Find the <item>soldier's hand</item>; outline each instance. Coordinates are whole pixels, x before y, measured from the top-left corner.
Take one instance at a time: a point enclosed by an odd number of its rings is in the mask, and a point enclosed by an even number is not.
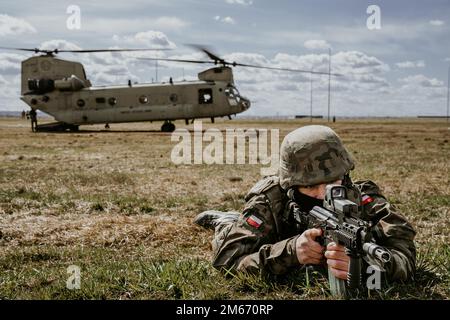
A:
[[[314,240],[318,237],[322,235],[322,230],[314,228],[315,229],[309,229],[305,231],[297,238],[296,245],[296,252],[298,260],[301,264],[320,264],[323,257],[324,247]]]
[[[334,276],[340,279],[345,279],[346,281],[349,267],[349,260],[350,260],[349,256],[345,254],[345,248],[340,245],[336,245],[333,241],[327,245],[326,253],[325,251],[325,256],[327,260],[327,264]]]

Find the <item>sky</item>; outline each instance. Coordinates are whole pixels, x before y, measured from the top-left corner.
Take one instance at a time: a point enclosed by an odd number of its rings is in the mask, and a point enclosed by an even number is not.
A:
[[[59,54],[60,58],[82,62],[93,85],[124,84],[130,79],[134,82],[144,83],[156,80],[155,62],[135,59],[139,57],[161,57],[205,60],[206,56],[186,44],[200,44],[208,47],[225,59],[242,63],[328,72],[329,52],[331,48],[331,70],[342,75],[331,79],[331,116],[392,116],[445,115],[447,108],[447,81],[450,63],[450,0],[413,1],[399,0],[382,1],[346,0],[335,1],[315,0],[299,1],[239,0],[164,0],[90,1],[80,0],[39,2],[28,0],[2,1],[0,9],[0,46],[9,47],[55,49],[146,48],[169,48],[173,50],[137,53]],[[242,94],[251,100],[253,106],[243,115],[256,116],[290,116],[310,113],[311,99],[311,79],[309,74],[245,68],[234,68],[235,83]],[[0,50],[0,110],[19,111],[29,108],[20,99],[20,62],[33,54],[18,51]],[[158,63],[158,81],[168,81],[170,76],[176,81],[197,79],[197,74],[206,66],[162,62]],[[328,76],[312,75],[313,115],[327,115]],[[73,17],[72,4],[80,10],[79,28],[70,28]],[[372,9],[371,5],[377,5],[377,11]]]

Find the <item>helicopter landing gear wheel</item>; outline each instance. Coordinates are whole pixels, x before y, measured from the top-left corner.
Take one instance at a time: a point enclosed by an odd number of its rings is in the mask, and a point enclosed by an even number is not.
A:
[[[173,132],[175,129],[175,125],[172,123],[168,121],[167,121],[162,125],[161,130],[163,132]]]

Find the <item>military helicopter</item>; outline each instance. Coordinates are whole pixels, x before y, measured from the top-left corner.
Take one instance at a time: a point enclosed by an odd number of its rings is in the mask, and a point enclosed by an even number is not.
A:
[[[211,60],[193,60],[154,58],[140,58],[140,59],[202,64],[214,64],[215,66],[198,73],[198,80],[175,82],[171,80],[167,83],[153,83],[131,84],[130,80],[127,85],[93,86],[88,78],[81,63],[57,58],[57,53],[83,53],[160,50],[162,49],[106,49],[84,50],[50,50],[0,47],[0,49],[9,49],[33,52],[40,55],[31,57],[22,61],[21,80],[21,99],[30,106],[34,115],[40,110],[54,117],[57,122],[32,126],[34,131],[78,131],[80,125],[104,124],[107,129],[110,123],[153,121],[163,121],[161,132],[171,132],[175,130],[174,120],[184,119],[187,124],[195,119],[210,118],[213,123],[215,118],[234,115],[248,110],[251,104],[249,99],[241,95],[234,82],[232,68],[237,66],[285,71],[331,75],[328,73],[254,65],[226,61],[204,47],[193,45],[197,49],[203,51]]]

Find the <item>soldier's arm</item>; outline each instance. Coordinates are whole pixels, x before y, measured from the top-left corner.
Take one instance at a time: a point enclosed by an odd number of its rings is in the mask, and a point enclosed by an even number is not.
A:
[[[378,244],[390,250],[392,255],[391,260],[385,267],[388,280],[400,280],[404,281],[412,279],[415,273],[416,253],[415,245],[413,241],[416,233],[413,227],[401,214],[397,213],[395,209],[380,193],[366,195],[370,197],[368,204],[363,205],[370,219],[376,224],[373,230],[374,238]]]
[[[290,269],[299,265],[295,249],[295,243],[298,236],[292,237],[285,239],[279,239],[278,234],[278,219],[274,216],[270,202],[264,193],[252,197],[247,203],[238,221],[223,229],[218,237],[213,259],[213,266],[217,268],[223,268],[254,273],[261,273],[282,274],[286,272]]]
[[[381,218],[374,229],[376,242],[390,250],[392,254],[391,262],[386,266],[388,279],[393,280],[401,280],[403,281],[410,280],[414,277],[416,260],[416,248],[413,240],[416,233],[411,224],[401,215],[395,212],[393,208],[387,202],[383,205],[386,206],[385,212],[389,212],[382,218]]]

